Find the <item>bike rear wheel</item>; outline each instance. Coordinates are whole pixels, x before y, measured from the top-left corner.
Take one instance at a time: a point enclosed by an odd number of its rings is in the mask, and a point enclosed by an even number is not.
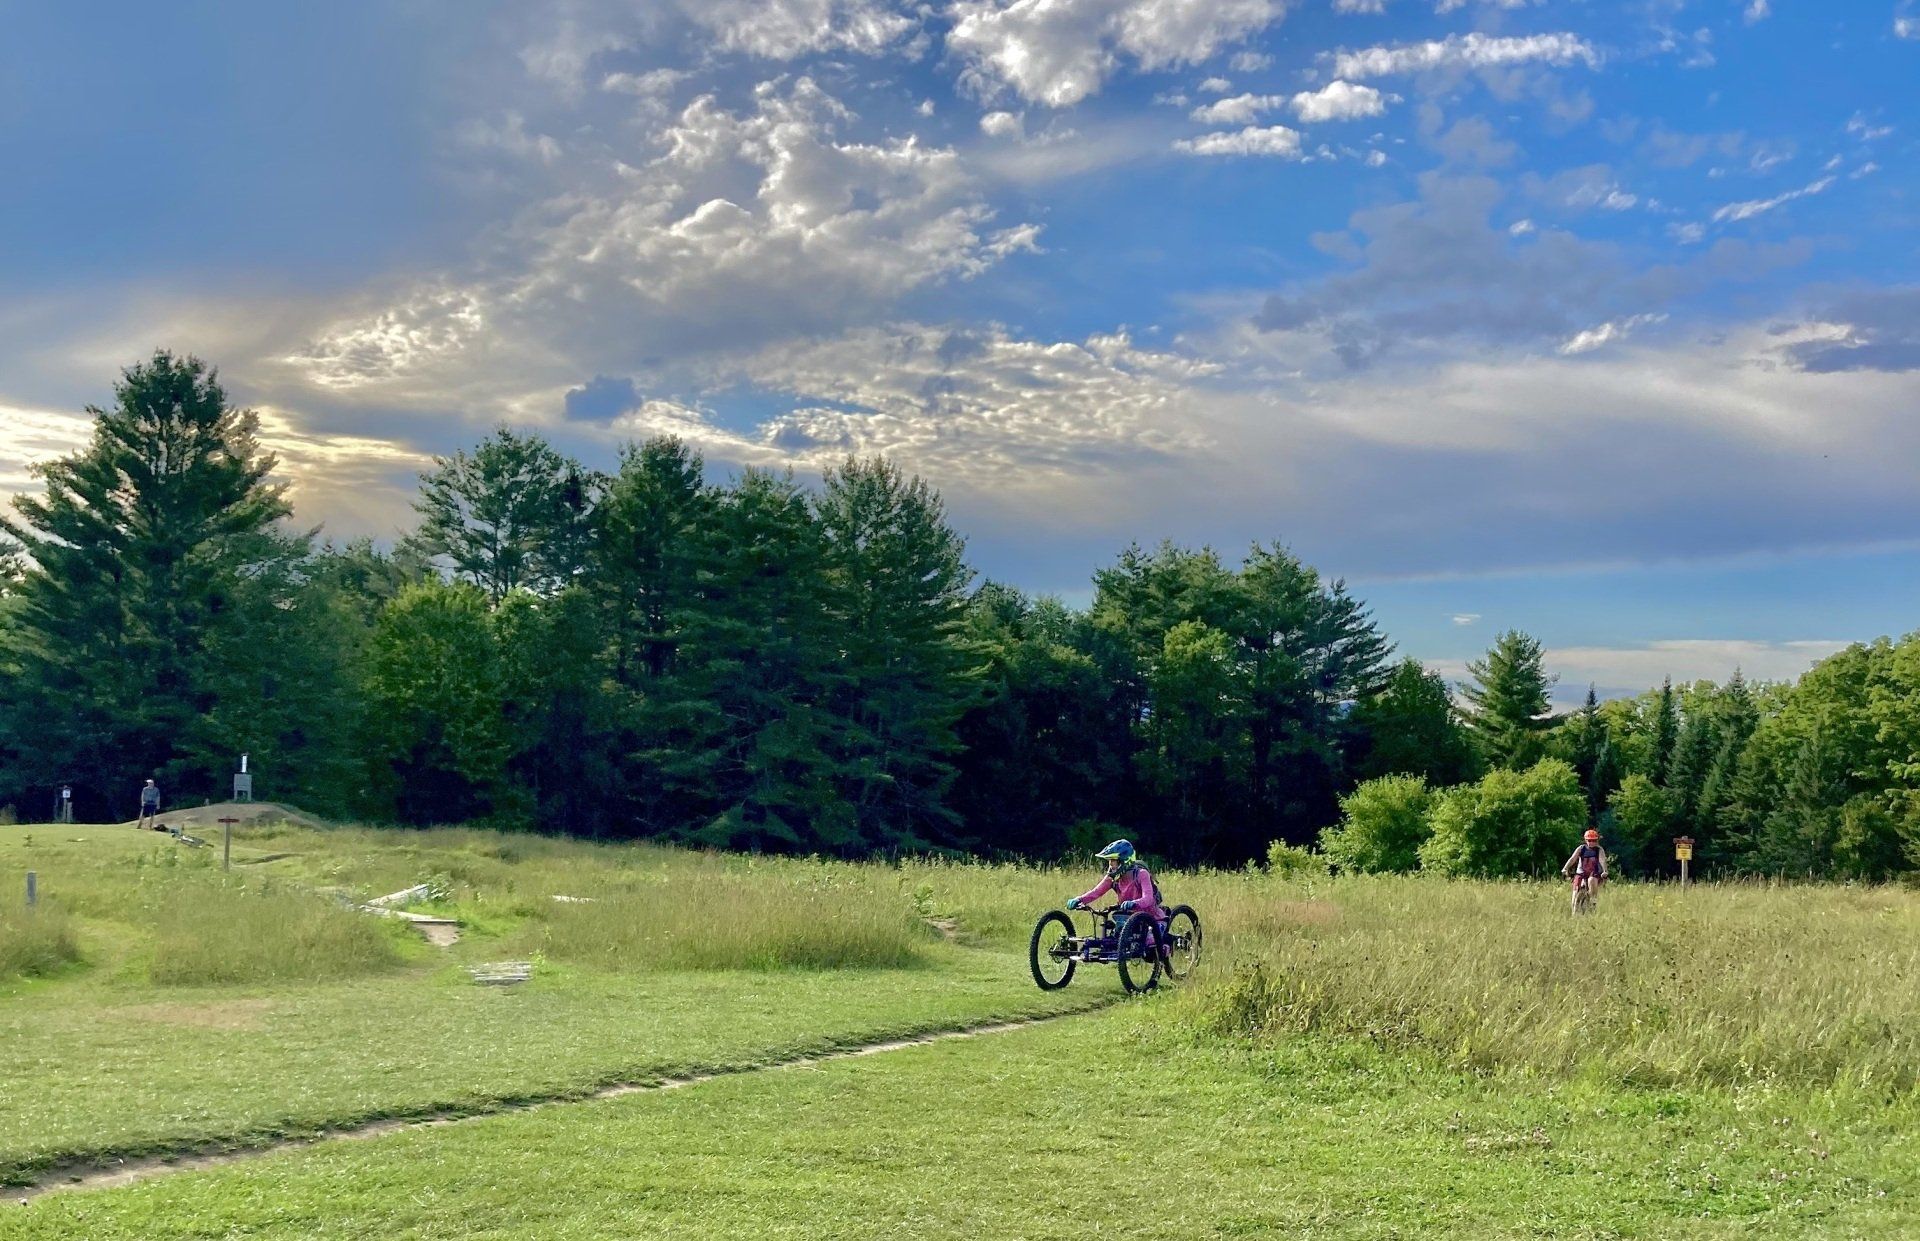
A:
[[[1161,969],[1158,946],[1151,936],[1154,921],[1146,915],[1137,915],[1129,919],[1120,936],[1117,947],[1117,966],[1125,989],[1130,993],[1144,993],[1157,987]]]
[[[1064,988],[1072,979],[1076,966],[1075,960],[1066,954],[1066,941],[1074,937],[1073,922],[1064,912],[1053,910],[1042,916],[1035,926],[1030,943],[1030,969],[1035,982],[1041,989],[1050,991]]]
[[[1190,906],[1180,905],[1171,908],[1166,925],[1166,933],[1170,942],[1170,954],[1164,970],[1172,981],[1183,981],[1191,975],[1200,960],[1203,933],[1197,914]]]

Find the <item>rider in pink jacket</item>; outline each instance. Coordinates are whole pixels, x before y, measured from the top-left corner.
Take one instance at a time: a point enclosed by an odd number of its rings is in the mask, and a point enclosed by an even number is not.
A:
[[[1068,909],[1084,908],[1110,891],[1119,896],[1120,929],[1134,915],[1145,915],[1152,919],[1161,953],[1166,956],[1165,925],[1168,917],[1158,902],[1153,879],[1149,870],[1136,861],[1134,848],[1129,841],[1122,839],[1111,843],[1096,856],[1109,862],[1106,874],[1091,891],[1067,901]]]

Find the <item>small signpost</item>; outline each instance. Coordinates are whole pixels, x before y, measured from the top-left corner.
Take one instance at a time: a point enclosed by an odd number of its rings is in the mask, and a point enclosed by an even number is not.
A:
[[[69,824],[73,823],[72,798],[72,791],[70,785],[62,785],[58,810],[58,821],[63,824]]]
[[[35,872],[29,870],[26,874],[26,905],[30,909],[37,905],[37,876]]]
[[[231,842],[233,825],[240,821],[237,817],[224,817],[218,820],[223,826],[224,830],[223,853],[223,870],[230,870],[231,848]]]
[[[1694,840],[1689,836],[1683,836],[1674,839],[1676,858],[1680,862],[1681,874],[1681,881],[1683,888],[1689,885],[1690,881],[1689,869],[1693,854]]]

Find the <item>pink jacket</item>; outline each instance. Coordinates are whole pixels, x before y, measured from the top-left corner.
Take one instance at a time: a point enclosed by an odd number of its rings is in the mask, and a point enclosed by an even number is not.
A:
[[[1083,904],[1088,904],[1110,891],[1116,892],[1121,901],[1134,901],[1136,912],[1147,913],[1157,921],[1164,920],[1165,915],[1156,902],[1151,873],[1143,866],[1137,866],[1130,871],[1121,871],[1118,876],[1108,875],[1091,890],[1078,899]]]

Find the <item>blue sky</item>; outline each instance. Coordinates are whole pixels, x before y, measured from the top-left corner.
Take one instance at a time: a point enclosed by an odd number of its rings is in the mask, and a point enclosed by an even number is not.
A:
[[[1839,643],[1920,626],[1920,209],[1915,192],[1920,5],[1902,0],[944,0],[556,0],[546,3],[35,5],[0,1],[0,160],[0,493],[31,487],[24,464],[71,448],[118,367],[161,345],[215,361],[235,395],[259,409],[307,517],[342,535],[403,529],[412,479],[426,459],[511,423],[606,465],[624,440],[670,431],[699,445],[718,476],[749,463],[815,473],[847,452],[891,454],[941,487],[983,573],[1080,601],[1092,570],[1130,542],[1285,543],[1358,588],[1405,651],[1454,670],[1510,625],[1541,636],[1567,695],[1704,675],[1789,676]]]

